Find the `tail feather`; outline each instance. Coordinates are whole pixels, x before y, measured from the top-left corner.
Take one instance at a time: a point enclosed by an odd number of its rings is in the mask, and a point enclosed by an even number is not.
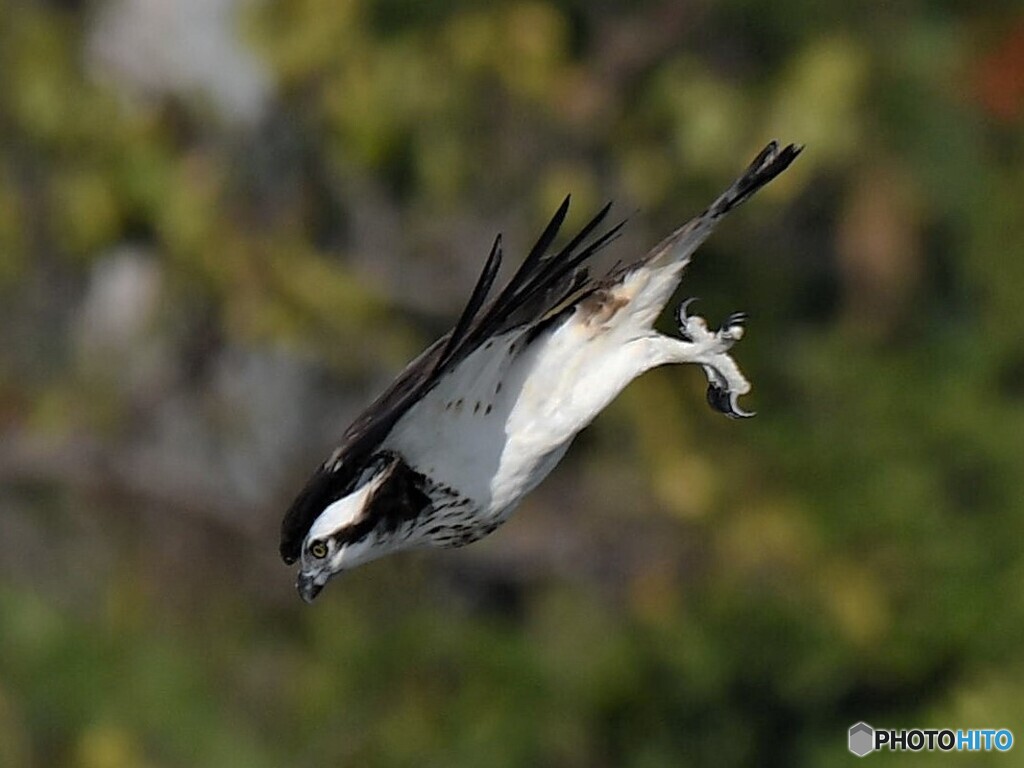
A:
[[[785,170],[802,151],[802,146],[791,144],[781,149],[777,141],[772,141],[759,153],[740,177],[703,212],[676,230],[640,259],[630,264],[618,265],[610,271],[601,283],[601,288],[610,289],[636,278],[641,278],[647,285],[641,289],[648,294],[640,304],[656,317],[674,291],[680,275],[693,253],[707,238],[721,219]]]
[[[780,150],[777,141],[771,141],[756,157],[741,177],[736,180],[724,194],[719,197],[703,215],[719,218],[741,204],[785,170],[801,152],[804,147],[791,144]]]

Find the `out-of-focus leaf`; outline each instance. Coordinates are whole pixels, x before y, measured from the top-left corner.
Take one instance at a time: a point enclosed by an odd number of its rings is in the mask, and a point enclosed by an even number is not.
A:
[[[795,53],[778,81],[770,105],[769,133],[773,136],[796,136],[801,143],[813,148],[813,164],[828,164],[847,161],[867,143],[864,93],[872,86],[871,64],[866,46],[858,40],[847,37],[826,36],[815,40],[802,50]]]

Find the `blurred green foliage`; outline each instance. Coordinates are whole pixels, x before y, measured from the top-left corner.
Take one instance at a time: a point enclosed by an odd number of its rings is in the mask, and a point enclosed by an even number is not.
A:
[[[485,766],[846,765],[845,728],[861,718],[879,726],[1010,727],[1024,739],[1024,216],[1024,16],[1013,2],[690,2],[263,0],[238,6],[237,30],[269,72],[274,90],[258,122],[235,122],[199,91],[132,95],[90,62],[90,35],[103,3],[0,0],[0,430],[0,496],[8,539],[0,554],[0,763],[4,766]],[[304,360],[334,386],[370,390],[444,326],[498,226],[522,249],[566,191],[574,194],[576,223],[609,196],[635,219],[615,255],[630,258],[706,203],[769,137],[808,145],[798,164],[718,233],[692,268],[686,288],[709,297],[707,314],[748,308],[756,320],[737,354],[755,383],[759,418],[737,426],[704,411],[698,375],[661,371],[636,382],[592,428],[568,461],[510,525],[468,553],[412,555],[368,566],[333,586],[312,611],[297,604],[275,559],[275,517],[305,470],[330,446],[309,438],[275,498],[236,500],[253,522],[204,521],[195,497],[152,505],[139,490],[97,483],[73,457],[32,465],[15,446],[98,444],[113,457],[149,428],[157,402],[175,402],[232,435],[245,411],[224,408],[201,371],[208,348],[280,352]],[[81,305],[95,271],[125,244],[145,248],[159,271],[161,302],[123,352],[80,347]],[[583,543],[537,571],[514,564],[521,542],[573,527]],[[872,756],[882,764],[923,765],[941,759],[927,754]],[[157,387],[144,361],[175,349]],[[979,755],[971,765],[1020,763],[1010,755]]]

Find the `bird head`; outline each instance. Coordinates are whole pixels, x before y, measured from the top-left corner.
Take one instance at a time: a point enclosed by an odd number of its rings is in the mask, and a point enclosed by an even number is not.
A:
[[[296,586],[302,599],[309,603],[317,596],[329,579],[342,571],[367,561],[374,548],[375,540],[371,517],[374,494],[386,480],[385,470],[378,469],[362,481],[361,485],[353,492],[327,505],[314,522],[303,542],[300,557],[300,567]]]
[[[311,603],[330,579],[338,574],[400,548],[408,541],[408,534],[416,518],[430,503],[421,486],[423,479],[394,454],[381,454],[371,461],[350,493],[327,504],[313,522],[302,543],[300,554],[300,568],[296,585],[299,594],[306,603]]]

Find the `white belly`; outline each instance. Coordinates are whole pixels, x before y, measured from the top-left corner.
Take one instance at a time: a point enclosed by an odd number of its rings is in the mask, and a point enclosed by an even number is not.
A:
[[[637,328],[622,327],[597,331],[571,319],[555,331],[538,339],[520,352],[509,351],[512,344],[520,340],[521,331],[494,340],[494,348],[478,350],[405,415],[386,442],[386,446],[398,450],[415,469],[473,499],[479,507],[481,522],[503,521],[525,495],[544,479],[561,459],[575,436],[634,378],[653,364],[647,345],[630,343],[639,336]]]

